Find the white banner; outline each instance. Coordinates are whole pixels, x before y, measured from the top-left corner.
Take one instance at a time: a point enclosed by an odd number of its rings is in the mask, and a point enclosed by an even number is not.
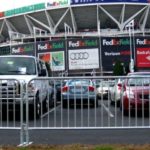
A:
[[[73,50],[69,50],[68,61],[69,59],[69,70],[82,69],[94,69],[99,68],[99,57],[98,48],[95,48],[91,49],[83,49]]]
[[[62,6],[70,4],[71,3],[67,0],[47,0],[45,4],[46,6],[46,8],[57,6]]]

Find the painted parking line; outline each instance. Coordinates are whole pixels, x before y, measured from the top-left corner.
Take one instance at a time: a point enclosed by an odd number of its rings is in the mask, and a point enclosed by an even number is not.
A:
[[[107,106],[103,104],[105,103],[101,103],[101,105],[106,111],[110,117],[114,117],[114,115],[113,115],[108,107],[105,107]]]
[[[58,105],[58,106],[51,109],[47,112],[42,115],[41,118],[43,118],[49,114],[49,113],[53,112],[59,108],[60,107],[62,106],[60,105]]]

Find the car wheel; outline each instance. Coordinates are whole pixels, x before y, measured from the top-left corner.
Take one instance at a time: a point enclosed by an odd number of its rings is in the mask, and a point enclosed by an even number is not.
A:
[[[129,115],[129,111],[124,109],[123,110],[123,114],[124,116],[128,116]]]
[[[34,103],[29,105],[29,119],[35,119],[36,117],[36,119],[40,118],[41,114],[41,104],[38,96],[37,95]]]
[[[68,102],[66,101],[62,101],[62,107],[64,108],[68,108]]]
[[[98,107],[98,99],[96,99],[96,107]]]
[[[119,106],[121,112],[122,110],[122,102],[120,102],[120,108]]]
[[[111,93],[109,93],[110,104],[113,105],[114,105],[114,101],[112,100]]]
[[[97,98],[95,102],[95,98],[94,100],[91,100],[90,105],[93,107],[98,107],[98,100]]]

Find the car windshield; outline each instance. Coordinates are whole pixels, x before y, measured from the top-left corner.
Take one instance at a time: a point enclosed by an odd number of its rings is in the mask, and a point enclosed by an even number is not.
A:
[[[1,57],[0,60],[0,75],[32,75],[36,74],[35,60],[33,58],[25,57]]]
[[[126,85],[131,86],[149,86],[150,84],[150,79],[146,78],[145,79],[141,78],[133,78],[128,80],[128,84]]]

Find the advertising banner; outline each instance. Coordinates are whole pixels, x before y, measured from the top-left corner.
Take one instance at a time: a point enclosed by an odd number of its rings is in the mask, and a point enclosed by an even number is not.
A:
[[[15,55],[16,54],[21,55],[25,54],[23,55],[33,55],[34,57],[35,53],[34,43],[29,43],[27,44],[23,44],[19,45],[11,46],[11,53]]]
[[[81,48],[79,49],[90,48],[95,48],[99,47],[99,43],[97,38],[90,38],[88,39],[76,39],[68,40],[67,43],[67,49],[76,49]]]
[[[136,66],[139,68],[150,68],[150,37],[140,37],[142,38],[138,37],[140,38],[136,38],[135,43],[136,41]]]
[[[100,3],[121,3],[125,2],[130,3],[149,3],[149,1],[147,0],[71,0],[71,5],[81,4],[85,4]]]
[[[84,69],[94,69],[99,68],[99,55],[98,48],[95,48],[91,49],[81,49],[73,50],[69,50],[68,58],[69,62],[69,70]]]
[[[137,67],[144,68],[150,68],[150,48],[137,48]]]
[[[38,54],[38,57],[46,62],[48,62],[50,65],[52,71],[61,71],[65,70],[65,64],[64,55],[64,51],[58,51],[60,52],[55,52],[41,53]]]
[[[68,5],[70,3],[69,0],[48,0],[45,4],[46,6],[44,7],[48,8],[50,7],[59,6]]]
[[[48,41],[44,42],[37,42],[36,46],[37,52],[38,53],[46,52],[53,51],[64,50],[65,48],[65,41]]]
[[[58,40],[56,41],[51,41],[41,42],[37,42],[36,46],[37,52],[39,54],[37,54],[39,58],[43,59],[43,60],[48,62],[50,64],[52,72],[53,71],[61,71],[65,70],[65,59],[64,52],[66,48],[65,43],[65,41],[63,40]]]
[[[112,71],[113,69],[113,67],[116,61],[118,61],[118,60],[125,65],[129,65],[130,61],[130,38],[128,37],[119,37],[121,38],[117,37],[118,38],[114,37],[109,37],[111,38],[101,38],[101,48],[102,62],[102,66],[104,71]],[[132,46],[132,50],[133,52],[133,48]],[[133,41],[132,42],[133,44]]]

